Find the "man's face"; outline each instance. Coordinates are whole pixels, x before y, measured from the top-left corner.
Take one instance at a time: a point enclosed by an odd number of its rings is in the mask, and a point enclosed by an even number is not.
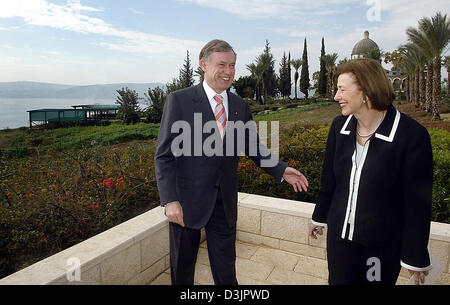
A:
[[[201,60],[200,63],[201,67],[204,72],[204,77],[207,83],[216,93],[220,93],[230,88],[234,79],[235,71],[235,67],[236,57],[233,51],[229,51],[225,52],[214,52],[210,54],[207,61]]]

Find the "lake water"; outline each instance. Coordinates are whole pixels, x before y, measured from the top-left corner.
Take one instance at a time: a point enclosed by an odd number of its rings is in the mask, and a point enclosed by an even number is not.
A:
[[[24,127],[29,127],[29,121],[28,110],[34,110],[46,108],[71,109],[73,105],[88,105],[92,104],[111,105],[115,105],[115,100],[109,99],[63,99],[53,98],[55,99],[47,98],[0,98],[0,129]]]
[[[115,105],[115,99],[71,99],[49,98],[0,98],[0,129],[25,127],[29,127],[29,116],[27,111],[47,108],[48,109],[72,109],[72,105],[89,105],[93,104],[108,105]],[[140,104],[141,108],[145,108],[149,105]],[[314,90],[310,90],[310,96],[314,95]],[[300,97],[304,95],[300,92],[298,95]]]

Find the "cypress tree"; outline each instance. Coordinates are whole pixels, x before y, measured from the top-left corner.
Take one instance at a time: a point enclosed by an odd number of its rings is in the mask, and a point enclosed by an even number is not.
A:
[[[266,94],[271,97],[276,95],[278,90],[277,81],[277,77],[275,73],[274,64],[274,59],[273,54],[270,53],[270,49],[268,40],[266,40],[266,44],[264,52],[268,58],[272,59],[271,60],[270,64],[264,72],[263,79],[265,87]]]
[[[289,95],[288,95],[290,98],[291,94],[292,87],[291,70],[291,62],[290,51],[288,54],[288,75],[289,83],[288,81],[289,85]]]
[[[300,91],[305,94],[305,98],[308,98],[308,90],[310,86],[309,72],[307,52],[307,44],[306,39],[305,37],[304,43],[304,47],[303,51],[302,60],[303,61],[302,66],[300,80],[300,85],[299,83]]]
[[[186,88],[191,86],[194,84],[193,71],[189,56],[189,51],[187,51],[187,56],[184,63],[183,67],[180,71],[180,75],[179,80],[182,85],[182,88]]]
[[[320,69],[318,83],[318,93],[322,96],[326,95],[327,89],[327,75],[325,63],[325,58],[324,60],[325,53],[324,38],[322,38],[322,44],[320,60]]]
[[[284,51],[284,53],[280,63],[279,76],[279,90],[283,98],[288,97],[290,96],[291,90],[290,82],[289,77],[289,65],[287,57],[285,53]]]

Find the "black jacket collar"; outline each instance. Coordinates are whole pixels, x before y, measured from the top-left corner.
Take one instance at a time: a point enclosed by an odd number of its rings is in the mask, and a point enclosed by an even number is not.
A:
[[[372,136],[378,138],[387,142],[393,142],[398,126],[400,118],[400,113],[393,105],[389,105],[387,109],[386,115],[383,121]],[[355,137],[356,136],[357,120],[353,115],[347,116],[347,118],[339,134]]]

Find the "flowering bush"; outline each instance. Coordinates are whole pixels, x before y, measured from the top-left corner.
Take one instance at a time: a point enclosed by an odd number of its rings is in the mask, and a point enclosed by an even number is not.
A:
[[[285,161],[288,165],[302,172],[307,178],[309,183],[308,192],[301,192],[295,193],[291,185],[287,183],[280,184],[258,167],[248,157],[242,157],[238,167],[239,191],[288,199],[310,202],[315,202],[320,185],[320,178],[322,166],[329,126],[309,125],[295,125],[280,131],[279,155],[281,160]]]
[[[329,125],[295,125],[280,131],[280,159],[286,162],[290,166],[300,170],[307,178],[309,183],[308,192],[295,193],[290,185],[286,183],[280,184],[259,168],[247,157],[242,157],[238,167],[239,191],[244,192],[315,203],[317,199],[323,162],[326,146]],[[432,221],[450,223],[450,192],[449,188],[450,182],[450,133],[442,129],[429,128],[430,135],[433,149],[434,171],[432,209]]]
[[[21,150],[28,155],[23,158],[10,158],[6,155],[0,155],[0,278],[75,244],[156,206],[159,199],[155,181],[154,164],[155,140],[148,140],[143,143],[135,142],[113,146],[95,146],[69,152],[65,151],[60,152],[51,150],[51,146],[40,147],[27,146]],[[246,157],[241,157],[237,170],[239,191],[244,192],[315,203],[320,185],[320,178],[329,125],[311,125],[296,125],[280,130],[280,158],[290,166],[299,170],[308,178],[309,184],[308,192],[295,193],[288,183],[281,184],[254,164],[252,160]],[[450,164],[450,133],[444,130],[430,129],[434,158],[433,211],[433,221],[450,222],[449,168]]]
[[[29,157],[15,160],[0,159],[0,277],[4,276],[90,237],[141,213],[155,206],[158,200],[158,195],[154,178],[153,146],[134,143],[119,148],[97,147],[79,150],[75,153],[40,153],[37,147],[28,147]]]

